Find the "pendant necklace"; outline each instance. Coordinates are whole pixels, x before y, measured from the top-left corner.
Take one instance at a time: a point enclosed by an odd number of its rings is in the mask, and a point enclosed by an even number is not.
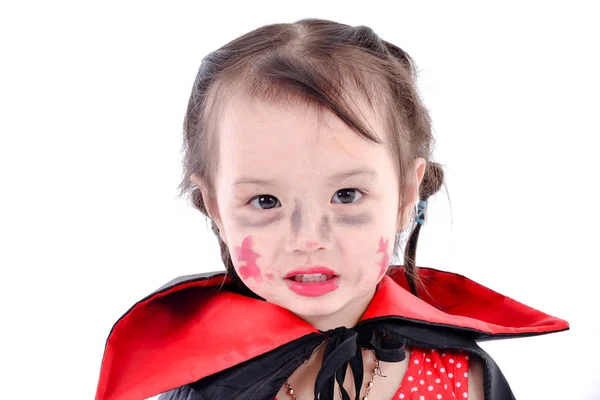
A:
[[[361,400],[368,400],[368,396],[374,384],[374,376],[380,372],[379,365],[379,361],[375,356],[375,367],[373,368],[371,378],[367,384],[366,389],[365,396]],[[295,392],[288,380],[286,378],[285,384],[287,388],[286,393],[294,400],[298,400],[295,394]]]

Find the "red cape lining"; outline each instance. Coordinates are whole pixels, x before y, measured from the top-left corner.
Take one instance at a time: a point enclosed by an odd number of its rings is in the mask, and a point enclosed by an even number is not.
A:
[[[222,273],[214,273],[168,285],[134,305],[114,326],[107,340],[95,400],[135,400],[148,398],[195,381],[270,351],[282,345],[318,330],[285,309],[273,304],[228,291],[216,291],[217,287],[232,281]],[[534,309],[485,287],[461,275],[422,267],[418,269],[430,295],[421,299],[411,294],[402,269],[398,268],[395,278],[385,275],[361,321],[390,315],[422,323],[465,329],[479,334],[480,340],[535,335],[565,330],[569,328],[568,322]]]

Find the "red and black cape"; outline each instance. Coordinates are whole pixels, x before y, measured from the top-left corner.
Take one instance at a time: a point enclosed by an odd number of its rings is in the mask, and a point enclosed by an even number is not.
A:
[[[178,277],[138,302],[115,323],[106,342],[95,400],[141,400],[169,391],[169,399],[179,399],[176,394],[186,392],[185,399],[273,400],[287,377],[327,338],[327,334],[318,330],[282,307],[240,294],[230,278],[223,271]],[[361,347],[362,332],[375,330],[408,346],[467,351],[484,362],[484,400],[515,399],[497,363],[475,342],[481,341],[539,335],[570,329],[567,322],[529,307],[458,274],[420,267],[419,272],[429,294],[420,298],[410,294],[402,267],[392,266],[381,282],[371,302],[356,328],[357,334],[346,330],[343,341],[358,340]],[[384,353],[387,344],[380,344]],[[375,340],[370,335],[366,340]]]

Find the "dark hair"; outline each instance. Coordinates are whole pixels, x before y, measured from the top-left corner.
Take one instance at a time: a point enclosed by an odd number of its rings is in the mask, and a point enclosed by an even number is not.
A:
[[[427,162],[419,193],[420,200],[425,200],[440,189],[443,182],[443,171],[441,165],[431,161],[434,140],[428,111],[423,104],[416,85],[417,76],[416,65],[410,56],[400,48],[380,38],[371,28],[364,26],[355,27],[323,19],[303,19],[293,23],[272,24],[260,27],[226,44],[203,59],[194,83],[188,105],[183,128],[184,177],[179,187],[181,196],[191,193],[192,204],[205,215],[209,216],[201,190],[189,181],[193,173],[202,179],[205,193],[214,193],[214,179],[218,164],[218,126],[219,116],[228,98],[237,95],[244,95],[272,102],[301,102],[315,106],[316,110],[330,110],[365,140],[384,144],[367,126],[352,106],[351,95],[359,92],[370,107],[381,115],[387,130],[387,145],[398,168],[401,206],[412,164],[416,158],[423,157]],[[415,223],[404,256],[404,270],[412,292],[416,295],[420,283],[415,260],[420,224]],[[238,281],[227,245],[219,238],[222,259],[228,272]],[[400,241],[397,233],[393,255],[397,259]]]

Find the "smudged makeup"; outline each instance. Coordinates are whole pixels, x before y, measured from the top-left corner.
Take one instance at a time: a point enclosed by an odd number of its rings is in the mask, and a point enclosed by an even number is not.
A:
[[[257,260],[260,256],[259,254],[255,252],[252,248],[253,244],[254,244],[251,235],[244,238],[241,247],[237,247],[237,259],[242,262],[246,264],[239,267],[239,273],[244,280],[254,279],[257,282],[262,282],[262,277],[260,268],[258,267]]]
[[[302,203],[297,199],[295,199],[295,204],[294,209],[291,215],[291,225],[293,234],[297,235],[299,233],[302,222],[303,217],[302,214]]]
[[[284,218],[284,213],[278,213],[278,214],[270,217],[266,219],[259,221],[253,221],[246,217],[236,217],[237,224],[245,228],[255,229],[256,228],[260,228],[276,223]]]
[[[240,95],[231,97],[222,111],[219,129],[219,169],[215,179],[215,215],[219,214],[236,273],[249,289],[267,301],[290,310],[320,329],[342,325],[352,326],[366,307],[387,269],[399,211],[397,162],[387,142],[385,117],[374,112],[369,103],[357,102],[358,111],[383,143],[377,143],[360,137],[346,122],[327,110],[323,113],[303,104],[281,104]],[[331,280],[328,273],[311,270],[319,265],[334,271],[338,286],[332,291],[322,295],[308,286]],[[307,286],[303,296],[291,290],[285,276],[294,271],[302,271],[294,282]]]
[[[371,215],[365,213],[357,215],[335,215],[335,222],[341,224],[352,226],[360,226],[371,223],[372,219]]]

